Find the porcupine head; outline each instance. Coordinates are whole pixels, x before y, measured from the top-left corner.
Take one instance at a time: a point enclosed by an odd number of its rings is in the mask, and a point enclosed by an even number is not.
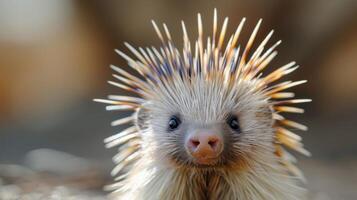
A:
[[[273,30],[262,40],[255,50],[251,51],[252,46],[262,20],[260,19],[243,49],[238,41],[245,19],[237,26],[236,31],[225,41],[228,18],[224,18],[223,25],[218,27],[217,13],[215,9],[213,20],[213,34],[209,37],[203,39],[203,28],[200,14],[198,14],[198,39],[192,44],[183,21],[183,50],[176,49],[166,24],[161,30],[153,21],[154,28],[163,44],[158,48],[137,48],[125,43],[133,55],[129,56],[117,50],[117,53],[125,59],[130,67],[136,71],[137,76],[113,65],[114,77],[117,81],[108,81],[113,85],[132,92],[133,96],[109,95],[106,100],[96,99],[96,101],[109,104],[106,110],[132,110],[134,114],[111,122],[114,126],[128,123],[132,125],[121,132],[106,139],[106,147],[119,147],[119,153],[112,158],[117,165],[112,172],[116,182],[106,188],[113,191],[111,195],[114,199],[195,199],[199,200],[210,199],[237,199],[241,200],[254,199],[303,199],[306,192],[300,185],[303,175],[294,164],[295,158],[284,149],[287,147],[309,156],[301,142],[301,137],[293,133],[290,129],[307,130],[306,126],[284,118],[281,114],[286,112],[293,113],[303,113],[302,109],[290,105],[311,101],[307,99],[293,99],[294,93],[285,90],[307,81],[277,81],[283,76],[297,69],[295,62],[291,62],[266,75],[263,71],[277,54],[275,49],[281,41],[267,47],[268,40],[272,37]]]

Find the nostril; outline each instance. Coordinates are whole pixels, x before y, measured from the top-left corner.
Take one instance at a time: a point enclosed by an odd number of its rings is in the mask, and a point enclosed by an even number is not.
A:
[[[197,148],[199,146],[200,142],[197,140],[195,140],[191,139],[190,141],[193,147]]]
[[[211,146],[210,147],[214,149],[217,145],[218,141],[217,143],[217,140],[211,140],[207,143]]]

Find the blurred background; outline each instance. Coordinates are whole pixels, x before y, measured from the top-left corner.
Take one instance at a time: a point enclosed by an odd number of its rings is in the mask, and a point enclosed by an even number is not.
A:
[[[292,60],[296,61],[301,67],[297,72],[289,75],[288,79],[298,80],[307,79],[309,83],[295,88],[298,96],[312,98],[314,102],[302,106],[307,109],[304,115],[292,117],[301,121],[309,126],[309,131],[302,134],[305,145],[312,153],[313,157],[307,158],[297,155],[300,159],[299,167],[303,169],[308,180],[307,186],[311,192],[311,199],[357,199],[357,99],[357,0],[318,0],[308,1],[260,0],[246,1],[242,0],[200,1],[179,0],[175,1],[155,0],[108,1],[40,0],[0,0],[0,199],[26,199],[55,198],[59,195],[67,195],[76,199],[105,199],[105,194],[102,190],[103,186],[111,182],[110,171],[113,166],[111,159],[116,149],[104,149],[103,139],[119,131],[120,127],[110,127],[110,121],[117,118],[122,114],[104,111],[104,105],[92,102],[93,98],[102,98],[111,93],[119,94],[124,92],[105,83],[111,77],[110,64],[126,67],[126,63],[114,52],[115,47],[127,52],[122,42],[126,41],[135,46],[156,46],[160,44],[150,22],[151,18],[160,23],[165,22],[169,27],[178,46],[182,43],[180,20],[185,20],[192,41],[195,37],[197,29],[196,15],[199,11],[203,17],[206,32],[211,30],[213,8],[218,8],[219,21],[221,25],[225,16],[230,18],[228,31],[232,34],[242,17],[248,17],[241,42],[243,46],[259,18],[264,18],[257,41],[261,40],[272,28],[275,32],[270,44],[282,38],[283,43],[278,47],[279,54],[270,68],[278,67]]]

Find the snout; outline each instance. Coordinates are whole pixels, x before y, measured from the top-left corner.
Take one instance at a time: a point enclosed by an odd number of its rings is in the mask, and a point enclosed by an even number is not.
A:
[[[192,157],[196,163],[205,165],[214,164],[218,159],[223,149],[223,140],[221,136],[220,135],[209,130],[200,130],[202,131],[197,131],[193,133],[188,136],[185,143],[185,147],[188,152]]]

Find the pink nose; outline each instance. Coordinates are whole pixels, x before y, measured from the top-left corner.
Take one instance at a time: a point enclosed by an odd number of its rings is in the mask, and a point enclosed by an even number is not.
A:
[[[186,148],[188,151],[196,161],[200,164],[209,164],[213,162],[218,158],[222,151],[223,147],[222,140],[220,136],[216,134],[206,131],[204,132],[196,132],[196,133],[189,136],[186,142]]]

